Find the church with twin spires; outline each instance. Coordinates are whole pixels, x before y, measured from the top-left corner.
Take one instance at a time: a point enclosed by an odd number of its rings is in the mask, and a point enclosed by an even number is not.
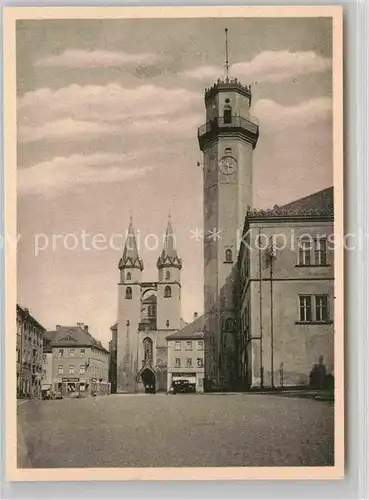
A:
[[[116,392],[121,393],[145,392],[145,387],[153,391],[167,391],[167,346],[166,337],[184,326],[181,317],[181,276],[182,262],[177,253],[175,236],[172,226],[171,218],[169,217],[163,243],[163,247],[157,261],[158,277],[157,281],[148,282],[143,280],[144,264],[140,257],[132,219],[129,224],[123,255],[119,262],[120,278],[118,286],[118,321],[115,327],[117,355],[116,362]]]

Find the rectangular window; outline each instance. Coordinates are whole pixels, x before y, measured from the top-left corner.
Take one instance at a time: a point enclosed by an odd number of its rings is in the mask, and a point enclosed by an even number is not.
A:
[[[81,348],[80,351],[80,357],[84,357],[85,353],[85,348]]]
[[[197,367],[202,368],[204,366],[203,363],[203,358],[197,358]]]
[[[186,367],[192,367],[192,358],[187,358],[186,361]]]
[[[328,320],[328,296],[326,295],[319,295],[315,296],[315,303],[316,321],[327,322]]]
[[[84,375],[85,373],[85,365],[80,365],[80,369],[79,371],[81,375]]]
[[[63,349],[59,349],[58,352],[58,357],[61,358],[63,357],[63,351],[64,353]]]
[[[75,365],[70,365],[69,368],[69,375],[74,375],[75,373]]]
[[[75,349],[73,348],[71,348],[70,347],[69,352],[70,357],[74,357],[75,355]]]
[[[299,242],[299,257],[298,264],[301,266],[310,266],[311,264],[311,250],[312,244],[310,240],[303,240]]]
[[[175,367],[177,367],[177,368],[181,366],[181,362],[180,358],[175,358]]]
[[[175,341],[175,351],[180,351],[181,349],[181,341]]]
[[[204,350],[204,342],[203,340],[199,340],[197,344],[197,350],[202,351]]]
[[[63,365],[58,365],[58,373],[59,375],[64,373],[64,370]]]
[[[323,266],[327,265],[327,248],[326,239],[319,239],[316,241],[315,252],[315,264]]]
[[[300,318],[299,321],[302,322],[311,322],[312,320],[312,297],[308,295],[301,295],[303,296],[299,296],[299,314]]]
[[[187,341],[186,344],[186,350],[188,351],[192,351],[192,341]]]

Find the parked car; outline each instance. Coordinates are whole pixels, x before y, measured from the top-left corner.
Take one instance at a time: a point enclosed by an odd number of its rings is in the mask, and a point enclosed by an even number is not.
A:
[[[196,388],[195,384],[191,384],[188,380],[177,380],[173,382],[173,394],[182,393],[192,393],[196,392]]]
[[[62,392],[58,391],[54,394],[54,395],[53,399],[58,400],[59,400],[63,399],[63,396]]]
[[[156,392],[155,386],[151,385],[147,385],[146,387],[145,385],[145,393],[153,394],[157,393]]]

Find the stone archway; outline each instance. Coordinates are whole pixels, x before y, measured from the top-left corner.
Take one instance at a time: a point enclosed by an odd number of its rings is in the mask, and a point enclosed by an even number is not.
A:
[[[143,384],[145,388],[145,393],[156,393],[156,377],[154,372],[149,368],[145,368],[141,373],[141,377]]]

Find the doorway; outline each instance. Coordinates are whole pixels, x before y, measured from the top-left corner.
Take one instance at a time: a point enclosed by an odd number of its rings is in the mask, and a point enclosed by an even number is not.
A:
[[[142,371],[141,376],[145,389],[145,393],[150,393],[155,394],[156,392],[156,378],[154,372],[148,368],[146,368],[146,369]]]

